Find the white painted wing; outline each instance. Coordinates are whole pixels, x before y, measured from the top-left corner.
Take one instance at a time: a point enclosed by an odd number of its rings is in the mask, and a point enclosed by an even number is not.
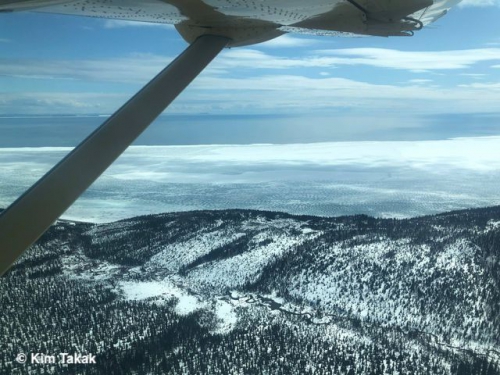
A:
[[[187,24],[191,27],[244,28],[267,27],[286,32],[297,32],[340,35],[344,34],[375,35],[383,36],[400,35],[411,35],[413,31],[435,21],[447,13],[450,8],[461,0],[283,0],[108,0],[79,0],[75,1],[53,0],[0,0],[0,11],[31,10],[44,12],[146,22],[174,24]],[[418,20],[419,24],[408,22],[407,17]]]

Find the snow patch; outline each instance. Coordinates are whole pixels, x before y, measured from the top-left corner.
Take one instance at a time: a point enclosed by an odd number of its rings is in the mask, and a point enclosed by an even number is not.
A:
[[[500,228],[500,221],[490,220],[487,223],[486,231],[493,230],[499,228]]]
[[[187,315],[203,307],[205,305],[199,301],[196,297],[189,295],[182,295],[179,297],[179,301],[175,308],[175,311],[180,315]]]
[[[169,290],[163,283],[154,281],[148,282],[131,282],[123,281],[119,283],[122,290],[123,290],[125,299],[130,300],[142,300],[154,297],[158,297],[163,295],[169,292]]]
[[[205,306],[205,303],[201,301],[195,296],[189,294],[176,286],[170,280],[165,280],[161,281],[134,282],[126,281],[121,281],[119,285],[123,292],[126,300],[143,300],[153,298],[162,298],[166,299],[177,298],[178,302],[175,308],[175,312],[180,315],[187,315]]]
[[[219,322],[216,332],[219,333],[227,333],[233,330],[236,325],[238,321],[237,316],[232,305],[228,302],[221,300],[217,300],[215,308],[215,312]]]

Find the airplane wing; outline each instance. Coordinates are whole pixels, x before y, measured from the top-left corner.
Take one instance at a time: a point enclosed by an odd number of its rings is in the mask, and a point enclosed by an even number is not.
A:
[[[135,21],[173,24],[182,36],[191,45],[183,53],[81,143],[51,170],[5,210],[0,213],[0,276],[7,271],[17,258],[47,230],[73,203],[122,153],[210,62],[224,47],[254,44],[274,38],[288,32],[310,33],[335,35],[411,36],[417,30],[446,14],[447,10],[460,0],[307,0],[183,0],[78,0],[74,1],[54,0],[0,0],[0,13],[5,13],[24,10]],[[9,14],[0,14],[2,18]]]
[[[461,0],[310,0],[306,2],[302,0],[151,0],[79,0],[75,1],[53,0],[0,0],[0,11],[32,10],[32,11],[154,23],[174,24],[183,37],[190,43],[203,33],[227,33],[229,29],[235,34],[243,33],[254,35],[255,42],[266,40],[288,32],[312,34],[344,36],[361,35],[384,36],[409,36],[424,26],[437,20]]]

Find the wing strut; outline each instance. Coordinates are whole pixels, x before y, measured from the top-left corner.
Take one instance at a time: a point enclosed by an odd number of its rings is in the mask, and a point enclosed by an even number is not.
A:
[[[19,198],[0,214],[0,276],[4,274],[16,259],[44,233],[72,204],[126,149],[150,124],[189,84],[220,52],[230,42],[226,37],[205,35],[198,38],[179,56],[106,121]]]

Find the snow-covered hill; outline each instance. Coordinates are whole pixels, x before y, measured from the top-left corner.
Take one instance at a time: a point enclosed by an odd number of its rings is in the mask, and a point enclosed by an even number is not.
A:
[[[16,367],[23,373],[42,373],[43,365],[32,365],[30,371],[14,361],[18,352],[55,352],[73,350],[97,353],[98,365],[78,368],[83,373],[125,373],[220,374],[233,373],[306,374],[390,374],[401,373],[464,374],[500,374],[500,206],[404,220],[376,219],[364,215],[332,218],[297,216],[280,213],[238,210],[185,212],[140,217],[108,224],[59,222],[26,253],[0,282],[0,346],[4,354],[0,362],[0,372],[10,373]]]

